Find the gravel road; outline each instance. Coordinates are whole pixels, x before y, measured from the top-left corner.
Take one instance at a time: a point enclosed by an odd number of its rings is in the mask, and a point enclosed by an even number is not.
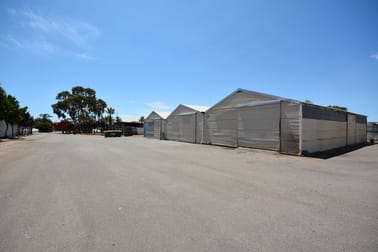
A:
[[[11,140],[0,142],[0,251],[92,251],[258,251],[378,251],[378,145],[369,146],[328,160],[281,155],[273,152],[239,148],[235,149],[157,140],[139,137],[106,138],[99,136],[51,134],[35,134],[20,140]]]

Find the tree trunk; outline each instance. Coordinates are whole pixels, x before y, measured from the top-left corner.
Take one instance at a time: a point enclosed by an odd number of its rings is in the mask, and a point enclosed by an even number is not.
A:
[[[7,133],[9,126],[9,125],[7,121],[5,121],[6,124],[5,133],[4,137],[7,138],[8,137],[8,133]]]
[[[12,134],[12,138],[16,137],[14,135],[14,126],[15,125],[11,124]]]

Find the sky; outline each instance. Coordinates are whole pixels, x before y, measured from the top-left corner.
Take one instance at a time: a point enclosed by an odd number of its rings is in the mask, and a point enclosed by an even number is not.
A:
[[[292,0],[279,1],[267,0],[203,0],[87,1],[68,0],[62,1],[34,1],[0,0],[0,85],[10,94],[16,96],[22,106],[27,106],[34,117],[46,113],[53,115],[51,104],[55,103],[57,94],[74,86],[90,87],[125,121],[137,120],[153,111],[171,111],[180,104],[190,104],[212,106],[238,88],[246,89],[302,101],[309,100],[316,104],[345,106],[350,111],[368,116],[368,121],[378,121],[378,0],[320,0],[314,1]]]

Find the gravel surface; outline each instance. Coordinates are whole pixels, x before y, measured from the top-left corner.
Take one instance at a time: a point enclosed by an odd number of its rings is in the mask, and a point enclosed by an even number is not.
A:
[[[328,160],[281,155],[273,152],[240,148],[236,149],[132,137],[106,138],[99,136],[51,134],[35,134],[20,140],[0,141],[0,251],[172,251],[378,251],[378,145],[369,146]]]

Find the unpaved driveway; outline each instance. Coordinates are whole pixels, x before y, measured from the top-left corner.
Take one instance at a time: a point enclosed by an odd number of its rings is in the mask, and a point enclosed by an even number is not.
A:
[[[146,139],[139,137],[106,138],[97,136],[63,135],[57,134],[39,134],[17,141],[0,142],[0,251],[218,251],[378,251],[378,145],[370,146],[341,156],[326,160],[280,155],[276,153],[246,149],[232,149],[212,146]]]

